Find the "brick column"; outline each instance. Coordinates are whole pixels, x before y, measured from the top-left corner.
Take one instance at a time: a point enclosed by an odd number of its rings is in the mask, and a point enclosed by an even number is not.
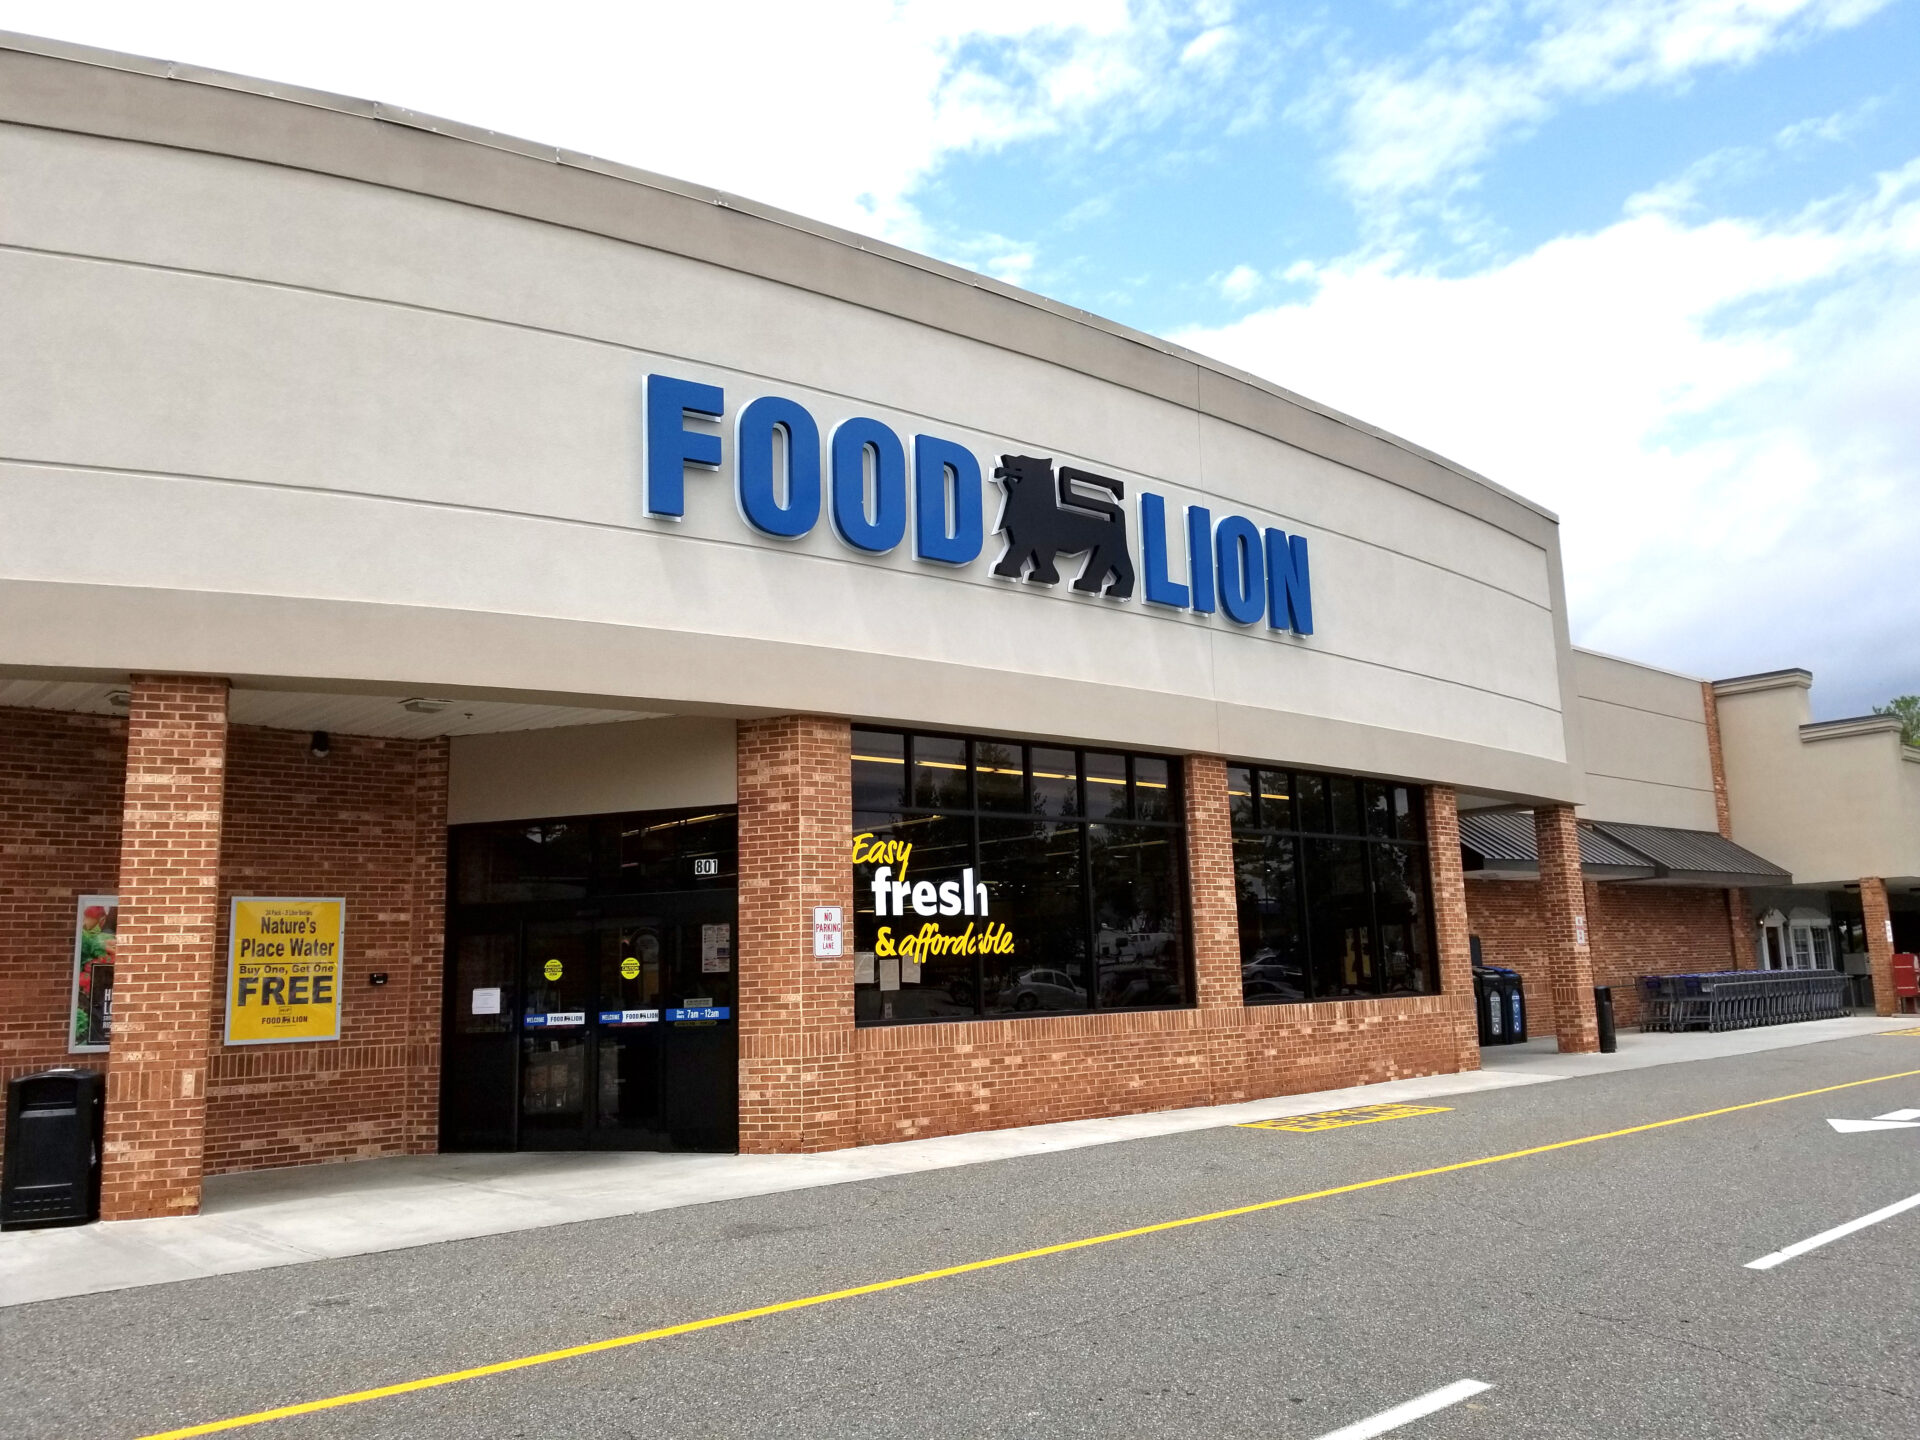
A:
[[[838,960],[817,960],[812,955],[812,907],[841,906],[848,943],[852,936],[851,726],[847,720],[808,716],[786,716],[740,723],[737,734],[739,821],[738,1025],[740,1064],[740,1148],[743,1153],[814,1151],[851,1146],[857,1137],[851,943]]]
[[[1542,920],[1548,957],[1552,1010],[1560,1052],[1592,1052],[1598,1049],[1597,1023],[1593,1003],[1593,971],[1575,811],[1570,806],[1540,806],[1534,812]]]
[[[1759,968],[1754,925],[1744,889],[1730,888],[1725,892],[1734,969],[1754,970]]]
[[[1717,699],[1712,682],[1704,680],[1701,684],[1704,717],[1718,832],[1723,838],[1732,839],[1729,793],[1725,772],[1721,733],[1718,720]]]
[[[197,1212],[200,1202],[205,1132],[205,1099],[219,912],[219,873],[227,741],[227,683],[220,679],[135,675],[132,682],[119,874],[119,914],[112,1042],[108,1078],[102,1208],[103,1219],[123,1219]]]
[[[407,1154],[428,1154],[437,1152],[444,981],[448,787],[450,743],[445,737],[419,743],[415,751],[414,786],[413,861],[411,875],[411,952],[406,982],[408,986],[408,1037],[405,1049],[406,1101],[404,1147]]]
[[[1897,1014],[1898,1003],[1894,988],[1890,909],[1883,878],[1863,878],[1859,884],[1876,1011],[1881,1017]]]
[[[1725,772],[1721,733],[1718,720],[1717,699],[1712,682],[1704,680],[1701,684],[1705,723],[1718,833],[1725,839],[1733,839],[1728,788]],[[1734,969],[1758,969],[1758,963],[1753,932],[1743,889],[1728,889],[1726,893],[1730,943]]]
[[[1243,997],[1230,814],[1224,761],[1212,756],[1187,756],[1184,765],[1184,798],[1196,998],[1198,1007],[1242,1007]]]
[[[1479,1069],[1478,1020],[1473,996],[1470,923],[1467,911],[1456,791],[1450,786],[1430,786],[1425,793],[1426,824],[1435,937],[1441,993],[1454,997],[1457,1014],[1457,1070]]]

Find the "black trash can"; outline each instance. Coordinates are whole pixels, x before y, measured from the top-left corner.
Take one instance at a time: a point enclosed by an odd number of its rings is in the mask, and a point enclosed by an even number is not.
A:
[[[99,1218],[105,1077],[97,1071],[63,1068],[15,1078],[7,1088],[4,1161],[0,1165],[0,1229],[9,1230],[92,1222]]]
[[[1484,967],[1473,970],[1475,1001],[1480,1046],[1485,1047],[1506,1043],[1505,1006],[1503,993],[1496,973]]]
[[[1617,1035],[1613,999],[1610,986],[1598,986],[1594,990],[1599,1047],[1600,1053],[1615,1053],[1617,1049]]]
[[[1517,971],[1507,970],[1503,976],[1507,1017],[1507,1043],[1514,1044],[1524,1043],[1528,1039],[1526,1007],[1522,977]]]

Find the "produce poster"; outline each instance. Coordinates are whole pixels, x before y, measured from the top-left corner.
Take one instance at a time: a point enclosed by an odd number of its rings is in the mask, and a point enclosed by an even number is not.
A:
[[[117,896],[83,895],[78,898],[75,938],[69,1050],[75,1053],[103,1052],[109,1049],[117,939]]]
[[[337,1040],[339,1036],[344,900],[335,899],[281,898],[236,898],[232,901],[225,1043],[235,1045]]]

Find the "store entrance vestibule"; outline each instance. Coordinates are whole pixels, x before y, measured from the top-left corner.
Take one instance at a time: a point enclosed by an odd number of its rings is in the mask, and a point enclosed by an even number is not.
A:
[[[734,949],[737,900],[733,812],[669,812],[465,827],[453,832],[441,1137],[445,1150],[610,1149],[731,1150],[737,1148],[737,1062]]]

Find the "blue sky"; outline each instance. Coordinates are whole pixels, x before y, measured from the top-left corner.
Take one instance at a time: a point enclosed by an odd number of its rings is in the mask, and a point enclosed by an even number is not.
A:
[[[523,7],[345,1],[315,10],[238,4],[0,0],[0,26],[386,100],[700,181],[898,241],[1201,349],[1431,447],[1559,512],[1575,641],[1707,677],[1798,665],[1814,670],[1819,716],[1849,715],[1920,683],[1920,332],[1920,0],[1673,0],[1292,4],[1205,0],[687,5],[547,3],[534,27]]]

